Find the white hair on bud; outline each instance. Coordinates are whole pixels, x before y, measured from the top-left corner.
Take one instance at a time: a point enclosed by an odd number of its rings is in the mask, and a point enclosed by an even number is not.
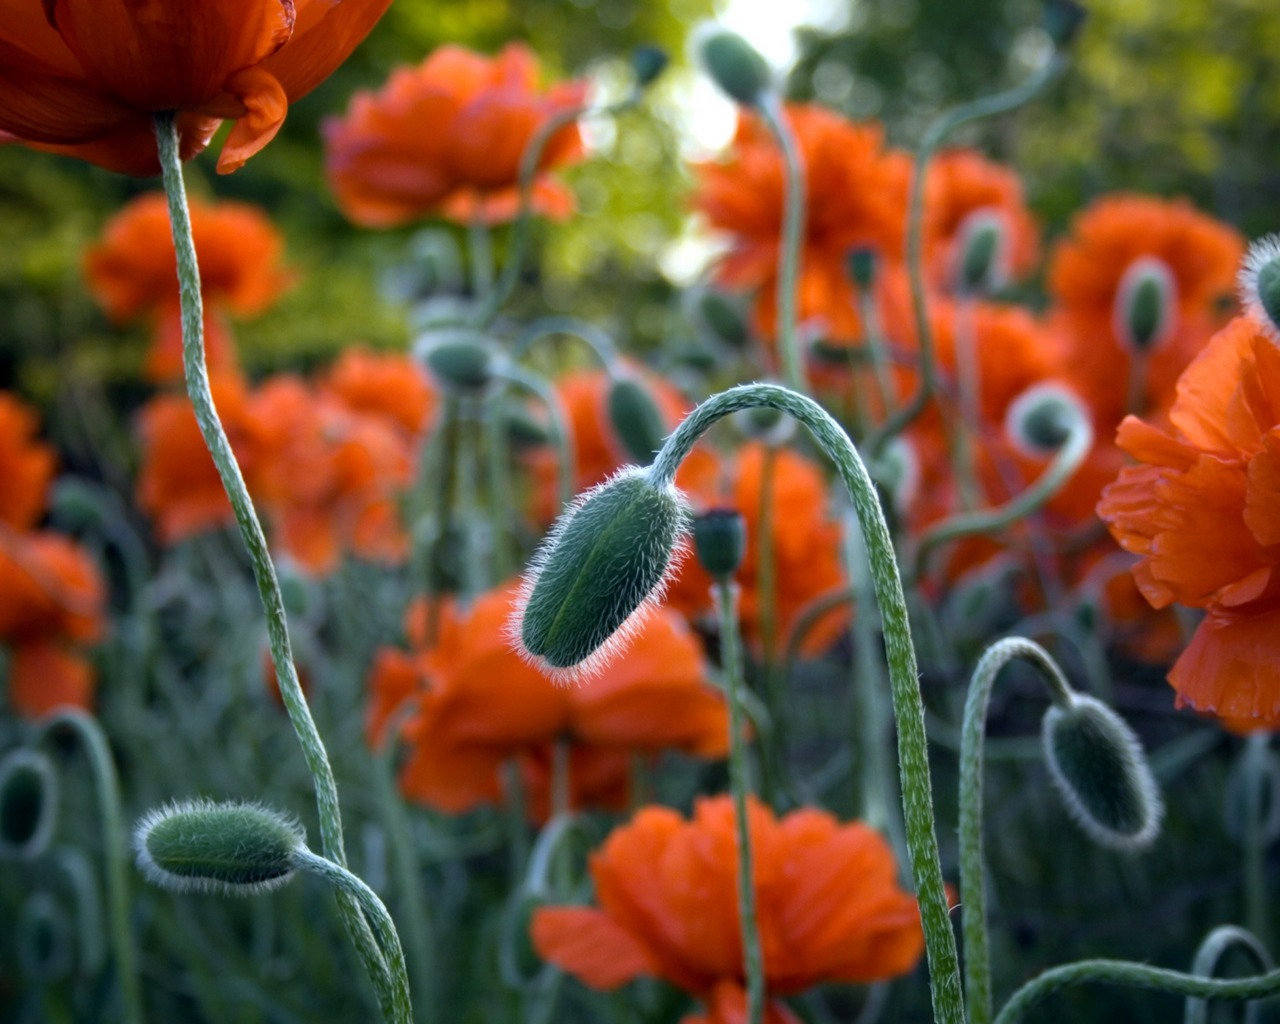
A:
[[[1262,299],[1258,283],[1259,277],[1263,269],[1280,259],[1280,233],[1265,236],[1250,244],[1237,277],[1239,300],[1247,316],[1274,342],[1280,345],[1280,326],[1268,312]]]

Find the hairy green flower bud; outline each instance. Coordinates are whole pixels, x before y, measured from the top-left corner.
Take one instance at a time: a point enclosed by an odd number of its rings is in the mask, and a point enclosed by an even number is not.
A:
[[[685,552],[690,509],[676,488],[654,486],[645,470],[630,465],[577,499],[561,515],[527,569],[510,634],[522,656],[557,680],[573,680],[598,671],[630,638],[651,606],[659,600],[671,573]]]
[[[874,285],[878,269],[878,262],[876,253],[873,248],[863,246],[851,249],[846,256],[846,268],[850,278],[861,290],[866,291]]]
[[[174,803],[147,813],[137,824],[134,843],[139,869],[152,883],[176,892],[206,891],[230,895],[245,895],[277,889],[290,881],[294,871],[293,854],[304,845],[305,835],[300,824],[276,811],[255,804],[194,800]]]
[[[737,510],[729,508],[719,508],[709,510],[694,517],[692,529],[695,554],[700,564],[717,581],[727,581],[737,572],[743,560],[746,544],[746,526],[744,517]]]
[[[1175,328],[1177,315],[1177,282],[1168,266],[1160,259],[1147,256],[1133,261],[1125,271],[1116,293],[1113,317],[1113,326],[1117,337],[1135,352],[1145,352],[1158,346],[1170,336]]]
[[[38,751],[19,749],[11,752],[0,761],[0,859],[31,859],[40,855],[48,846],[55,827],[59,797],[56,771],[47,757]]]
[[[658,78],[669,64],[669,56],[663,48],[650,44],[642,44],[633,49],[631,55],[631,66],[638,87],[645,88]]]
[[[984,295],[993,293],[1008,283],[1008,244],[1007,229],[1004,219],[998,211],[986,208],[973,211],[965,218],[957,232],[955,287],[959,293],[967,295]]]
[[[1088,424],[1089,418],[1082,404],[1073,392],[1057,384],[1048,383],[1035,385],[1026,390],[1011,403],[1006,414],[1005,433],[1022,452],[1033,457],[1041,457],[1053,454],[1063,446],[1074,431]]]
[[[1280,342],[1280,235],[1271,235],[1254,242],[1249,248],[1238,279],[1241,302],[1247,313],[1273,340]]]
[[[608,417],[617,438],[622,444],[624,459],[642,465],[650,463],[661,446],[667,432],[660,410],[645,384],[633,376],[620,376],[612,381],[607,396]]]
[[[746,318],[740,304],[721,292],[711,289],[696,290],[696,300],[692,308],[692,316],[697,326],[702,328],[716,339],[734,349],[743,349],[751,338]]]
[[[715,82],[730,98],[746,106],[757,106],[772,86],[772,71],[762,55],[741,36],[716,25],[711,25],[695,36],[695,46],[699,62]]]
[[[1043,719],[1042,741],[1050,773],[1071,815],[1094,842],[1113,849],[1135,851],[1148,847],[1158,834],[1164,808],[1142,746],[1128,725],[1110,707],[1091,697],[1076,692],[1067,707],[1052,705]]]

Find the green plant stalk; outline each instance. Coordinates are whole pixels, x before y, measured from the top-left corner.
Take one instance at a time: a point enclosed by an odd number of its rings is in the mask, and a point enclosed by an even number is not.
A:
[[[890,535],[874,486],[857,451],[839,424],[815,401],[777,385],[748,384],[715,395],[694,409],[671,435],[649,470],[654,486],[673,486],[676,470],[701,435],[719,419],[741,409],[761,406],[778,409],[798,419],[835,463],[850,496],[862,530],[882,621],[898,737],[904,819],[913,880],[918,892],[936,1024],[959,1024],[965,1020],[957,951],[940,863],[934,820],[923,705],[906,604]]]
[[[962,903],[962,929],[965,957],[965,987],[969,1024],[989,1024],[992,1018],[991,972],[985,889],[982,821],[983,815],[984,735],[990,695],[1001,670],[1012,660],[1021,658],[1036,664],[1049,686],[1055,703],[1063,707],[1070,702],[1072,690],[1057,663],[1043,647],[1023,637],[1007,637],[990,646],[983,655],[974,671],[967,695],[962,726],[960,752],[959,836],[960,848],[960,888]]]
[[[1251,733],[1246,740],[1244,777],[1245,810],[1243,828],[1243,841],[1245,916],[1247,927],[1264,947],[1269,944],[1269,900],[1266,867],[1266,853],[1267,841],[1265,822],[1268,798],[1266,777],[1269,773],[1269,753],[1270,733],[1264,730]],[[1277,794],[1270,792],[1270,800],[1276,799]]]
[[[518,556],[512,515],[516,505],[512,486],[510,456],[498,399],[499,391],[489,396],[484,416],[483,429],[489,512],[494,531],[493,546],[493,573],[498,580],[508,579],[517,569]]]
[[[129,902],[126,843],[122,828],[123,814],[118,778],[107,740],[101,728],[92,716],[80,709],[64,708],[46,717],[42,722],[42,735],[47,735],[52,730],[64,725],[75,733],[88,758],[101,817],[105,859],[105,875],[110,935],[115,957],[122,1007],[122,1019],[130,1024],[142,1024],[143,1012],[135,947],[129,923]]]
[[[764,775],[763,786],[765,794],[776,794],[783,785],[785,754],[788,740],[785,730],[786,716],[781,714],[785,681],[778,669],[776,654],[777,608],[776,561],[774,551],[775,490],[777,451],[773,445],[766,442],[763,449],[758,514],[758,535],[754,538],[757,558],[757,589],[759,596],[759,621],[761,648],[762,697],[768,712],[770,728],[762,741]]]
[[[471,219],[468,225],[468,249],[471,266],[471,279],[473,292],[480,301],[491,292],[494,285],[494,267],[492,241],[488,224],[483,220],[482,215],[477,212]]]
[[[560,335],[577,338],[587,346],[604,369],[612,373],[619,359],[616,347],[608,333],[596,325],[569,316],[549,316],[537,320],[527,326],[517,337],[511,349],[512,359],[520,359],[544,338]]]
[[[907,235],[907,264],[914,319],[917,327],[920,364],[920,383],[910,399],[892,413],[866,444],[868,457],[874,460],[883,452],[885,444],[912,423],[925,408],[936,387],[932,331],[928,316],[923,268],[923,207],[924,189],[929,161],[951,132],[965,123],[1015,109],[1036,96],[1065,66],[1065,57],[1055,52],[1022,83],[1006,91],[961,105],[944,114],[930,125],[917,150],[909,197]]]
[[[283,599],[266,539],[212,398],[205,356],[203,314],[200,277],[179,153],[179,138],[173,113],[161,113],[155,119],[157,142],[175,249],[180,292],[185,380],[197,423],[229,499],[250,560],[265,614],[271,656],[282,698],[315,786],[322,847],[327,857],[344,867],[346,860],[337,790],[328,756],[304,696],[293,659]],[[357,902],[345,893],[338,898],[342,919],[378,992],[383,991],[387,967]]]
[[[869,356],[880,396],[887,415],[892,408],[896,398],[894,383],[889,370],[889,362],[882,328],[873,290],[869,288],[859,288],[857,299],[857,305],[862,327],[864,346]]]
[[[1237,926],[1225,925],[1213,929],[1198,948],[1194,958],[1191,973],[1199,977],[1212,977],[1222,956],[1232,947],[1240,948],[1252,957],[1260,971],[1266,972],[1274,969],[1274,963],[1265,945],[1251,932]],[[1185,1003],[1183,1024],[1208,1024],[1208,1003],[1202,999],[1191,997]],[[1246,1024],[1254,1024],[1257,1018],[1256,1007],[1250,1005],[1246,1010]]]
[[[387,988],[386,999],[392,1011],[388,1019],[394,1024],[412,1024],[413,1017],[408,980],[404,956],[394,922],[382,901],[362,880],[344,867],[303,847],[294,851],[291,860],[295,868],[315,875],[326,880],[357,903],[367,921],[372,924],[388,966],[387,974],[380,983]]]
[[[757,914],[748,811],[748,796],[752,789],[744,729],[745,722],[741,700],[742,676],[742,656],[737,613],[737,593],[735,585],[726,578],[714,582],[713,591],[719,617],[721,650],[729,709],[730,751],[730,778],[737,836],[737,880],[740,927],[748,1001],[747,1024],[762,1024],[765,1010],[765,974]]]
[[[1006,1004],[995,1019],[995,1024],[1015,1024],[1037,1001],[1065,988],[1084,983],[1104,983],[1159,990],[1170,994],[1212,1000],[1218,999],[1238,1001],[1264,998],[1280,992],[1280,970],[1241,979],[1211,979],[1134,962],[1100,959],[1079,961],[1047,970],[1020,988]]]
[[[557,477],[558,499],[562,507],[572,501],[575,493],[575,455],[572,436],[569,430],[561,403],[554,389],[541,377],[515,364],[507,364],[500,370],[504,379],[523,388],[541,401],[548,412],[556,452],[558,473]]]
[[[974,455],[974,446],[981,430],[981,368],[977,345],[972,301],[967,295],[957,297],[955,312],[955,339],[956,385],[958,394],[959,420],[949,432],[952,463],[962,507],[966,512],[980,505],[981,490],[976,475]]]
[[[939,545],[964,537],[999,532],[1036,511],[1055,496],[1080,467],[1093,445],[1093,429],[1086,421],[1074,424],[1066,442],[1054,454],[1053,459],[1033,484],[1004,504],[991,509],[959,514],[940,521],[924,532],[918,540],[906,574],[909,583],[914,584],[923,572],[928,555]]]
[[[788,387],[801,394],[808,393],[797,331],[797,285],[802,255],[802,244],[806,218],[806,170],[794,135],[787,122],[777,94],[769,93],[758,106],[761,115],[777,142],[782,153],[785,170],[784,206],[777,289],[777,335],[784,380]]]

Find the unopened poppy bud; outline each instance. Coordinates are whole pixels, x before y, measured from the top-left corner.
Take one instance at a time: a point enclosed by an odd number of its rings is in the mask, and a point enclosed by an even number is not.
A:
[[[153,883],[175,892],[205,891],[229,895],[245,895],[273,890],[286,884],[294,874],[293,854],[303,846],[305,837],[300,824],[278,812],[255,804],[197,800],[176,803],[148,812],[136,826],[134,843],[139,869]]]
[[[1058,451],[1076,429],[1088,422],[1087,413],[1077,397],[1063,386],[1051,383],[1032,385],[1010,404],[1005,421],[1005,433],[1023,453],[1033,457],[1044,457]]]
[[[757,106],[772,86],[772,71],[762,55],[740,35],[713,24],[695,36],[695,45],[699,62],[719,87],[731,98],[744,106]]]
[[[55,827],[59,797],[56,771],[48,758],[38,751],[21,749],[10,752],[0,763],[0,859],[31,859],[41,855],[48,846]]]
[[[502,421],[508,442],[517,450],[522,451],[539,448],[551,442],[552,436],[544,423],[531,414],[523,404],[514,402],[507,402],[501,411]]]
[[[1280,342],[1280,235],[1271,235],[1255,242],[1249,247],[1239,277],[1239,286],[1241,301],[1247,313],[1272,339]]]
[[[1128,725],[1110,707],[1087,695],[1073,693],[1069,706],[1052,705],[1043,719],[1042,739],[1050,774],[1072,817],[1095,842],[1113,849],[1135,851],[1147,847],[1157,836],[1164,808],[1142,746]]]
[[[14,937],[18,961],[25,975],[46,984],[62,980],[70,973],[74,960],[74,933],[70,917],[49,892],[37,890],[24,901],[18,913]]]
[[[670,575],[684,553],[690,513],[686,501],[673,486],[655,486],[645,470],[630,465],[581,496],[562,513],[527,570],[510,633],[522,656],[556,679],[571,680],[598,671],[633,634],[651,605],[660,599]]]
[[[733,421],[745,438],[761,441],[773,447],[786,443],[795,432],[795,421],[787,414],[771,407],[759,406],[752,406],[733,414]]]
[[[720,582],[728,581],[736,574],[744,558],[746,542],[746,526],[744,517],[736,509],[716,508],[695,516],[692,528],[695,554],[699,562],[712,578]]]
[[[1063,49],[1071,45],[1078,34],[1087,16],[1087,10],[1074,0],[1047,0],[1044,12],[1043,27],[1057,49]]]
[[[742,349],[750,339],[747,321],[740,306],[718,291],[707,289],[699,292],[694,308],[694,314],[698,322],[716,339],[735,349]]]
[[[850,250],[846,256],[846,266],[849,276],[860,289],[865,291],[871,288],[874,284],[878,268],[876,254],[873,248],[867,247],[858,247]]]
[[[447,331],[437,338],[429,335],[418,343],[419,356],[443,389],[458,393],[480,393],[489,386],[497,372],[498,354],[482,335],[467,332]]]
[[[665,50],[655,45],[645,44],[633,48],[631,55],[631,66],[638,88],[645,88],[658,78],[669,64],[669,57]]]
[[[969,214],[962,223],[957,234],[955,279],[957,291],[962,294],[990,294],[1005,286],[1008,278],[1007,234],[1004,220],[996,210],[980,209]]]
[[[667,432],[660,410],[646,385],[634,376],[622,376],[612,380],[606,400],[609,421],[617,438],[621,443],[624,459],[642,465],[650,463],[661,446]]]
[[[1144,352],[1159,345],[1171,334],[1176,322],[1177,283],[1167,264],[1155,257],[1141,257],[1129,265],[1122,278],[1116,294],[1113,321],[1116,336],[1133,350]]]

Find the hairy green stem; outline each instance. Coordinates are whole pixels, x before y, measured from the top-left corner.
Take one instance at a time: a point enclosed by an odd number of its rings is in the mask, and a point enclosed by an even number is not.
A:
[[[1243,950],[1254,960],[1259,970],[1265,972],[1274,970],[1274,963],[1265,945],[1251,931],[1232,925],[1225,925],[1212,930],[1199,947],[1194,958],[1191,973],[1200,977],[1213,977],[1219,961],[1226,952],[1233,947]],[[1183,1024],[1208,1024],[1208,1004],[1204,999],[1191,997],[1185,1003]],[[1251,1006],[1246,1009],[1246,1023],[1251,1024],[1257,1020],[1256,1007]]]
[[[337,789],[328,756],[303,694],[293,657],[282,594],[264,534],[235,457],[213,402],[205,356],[203,309],[199,271],[179,152],[179,138],[173,113],[155,115],[156,134],[176,256],[181,305],[184,375],[197,423],[229,499],[250,560],[265,614],[271,656],[282,698],[299,741],[315,787],[322,847],[327,857],[343,866],[346,860]],[[374,985],[381,993],[388,969],[357,902],[345,893],[338,898],[343,920]]]
[[[929,967],[934,1011],[937,1024],[955,1024],[964,1020],[957,950],[941,868],[935,827],[923,706],[907,610],[890,534],[873,484],[854,445],[836,421],[818,403],[785,388],[767,383],[738,386],[708,399],[691,412],[668,439],[649,471],[655,486],[673,486],[677,468],[703,433],[723,417],[744,408],[769,407],[788,413],[803,424],[835,464],[852,500],[863,534],[881,616],[897,727],[904,816],[913,879],[918,893]]]
[[[802,394],[807,392],[797,330],[796,293],[802,255],[802,244],[806,218],[806,170],[794,134],[786,120],[785,113],[777,96],[770,93],[757,107],[780,148],[785,168],[784,204],[777,288],[777,339],[782,362],[783,378],[788,387]]]
[[[1065,705],[1070,702],[1072,690],[1057,663],[1043,647],[1023,637],[1008,637],[990,646],[975,668],[966,699],[961,736],[959,816],[960,865],[960,884],[965,962],[965,991],[970,1024],[989,1024],[992,1017],[991,973],[985,889],[982,822],[983,806],[984,732],[990,695],[1001,670],[1012,660],[1020,658],[1030,661],[1039,669],[1049,686],[1055,703]]]

